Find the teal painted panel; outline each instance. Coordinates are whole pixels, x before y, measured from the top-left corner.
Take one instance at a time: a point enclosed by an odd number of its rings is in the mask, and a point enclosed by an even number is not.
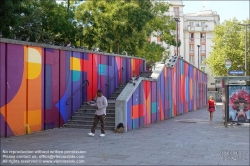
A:
[[[72,70],[72,81],[75,82],[79,81],[81,75],[81,71],[78,71]]]

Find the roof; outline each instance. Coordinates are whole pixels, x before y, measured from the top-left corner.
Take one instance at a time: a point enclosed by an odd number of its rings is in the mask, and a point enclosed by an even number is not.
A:
[[[186,16],[212,16],[217,15],[217,12],[210,10],[202,10],[196,13],[188,13],[184,15]]]

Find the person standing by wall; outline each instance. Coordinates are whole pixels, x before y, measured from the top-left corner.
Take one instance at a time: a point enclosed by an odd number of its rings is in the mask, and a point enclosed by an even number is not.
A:
[[[96,103],[95,104],[91,104],[91,106],[93,106],[96,110],[94,118],[94,122],[90,133],[87,134],[90,136],[95,136],[95,130],[100,119],[101,125],[101,132],[100,136],[103,137],[105,136],[105,120],[106,112],[106,108],[108,105],[107,98],[104,96],[103,95],[101,90],[98,90],[97,93]]]
[[[210,96],[208,102],[208,110],[210,113],[210,122],[212,122],[213,118],[213,114],[216,109],[216,105],[215,101],[214,101],[212,96]]]

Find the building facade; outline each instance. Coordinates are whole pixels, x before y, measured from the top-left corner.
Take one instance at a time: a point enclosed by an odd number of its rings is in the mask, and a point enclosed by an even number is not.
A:
[[[178,27],[178,38],[181,42],[181,46],[178,49],[178,55],[183,57],[184,59],[203,71],[208,74],[208,91],[215,91],[215,82],[214,77],[210,74],[211,72],[210,70],[204,62],[206,58],[210,56],[210,52],[212,51],[212,40],[214,36],[212,32],[216,25],[220,24],[220,16],[215,11],[204,9],[196,13],[183,13],[184,6],[182,0],[176,1],[154,0],[151,2],[168,2],[172,4],[169,10],[166,14],[174,17],[179,18]],[[155,37],[153,35],[149,37],[151,42],[155,42],[170,50],[170,55],[173,55],[177,53],[177,48],[174,46],[168,46],[165,42],[161,42],[159,38]],[[176,32],[173,32],[176,36]]]

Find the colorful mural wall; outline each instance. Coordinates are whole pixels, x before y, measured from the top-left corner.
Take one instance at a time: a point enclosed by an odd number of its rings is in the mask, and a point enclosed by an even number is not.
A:
[[[134,72],[137,74],[145,70],[145,62],[143,59],[121,56],[116,56],[96,54],[90,53],[56,49],[51,46],[47,48],[36,46],[26,45],[20,42],[22,44],[13,44],[18,41],[4,42],[1,38],[0,47],[0,119],[1,124],[0,131],[0,137],[4,137],[15,136],[25,134],[29,131],[33,132],[60,127],[67,121],[80,106],[82,102],[92,100],[97,90],[102,89],[105,96],[110,96],[119,83],[126,82],[130,79]],[[87,79],[89,81],[89,85],[86,84],[82,89],[78,90]],[[69,99],[74,92],[76,92],[73,98]],[[66,103],[69,98],[68,105]],[[106,86],[109,81],[110,83]]]
[[[157,121],[163,120],[194,110],[204,107],[206,105],[207,97],[207,75],[183,60],[179,59],[176,64],[173,68],[164,67],[157,81],[147,80],[142,80],[129,100],[128,100],[126,108],[127,116],[127,130],[129,130],[148,125]]]

